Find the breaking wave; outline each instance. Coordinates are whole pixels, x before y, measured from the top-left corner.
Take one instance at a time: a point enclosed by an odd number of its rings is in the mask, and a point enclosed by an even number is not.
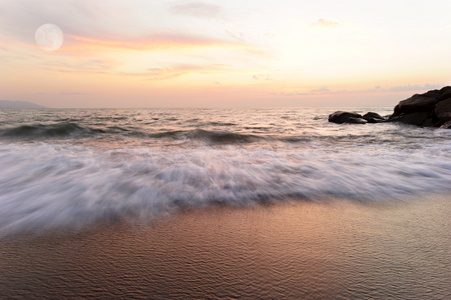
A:
[[[170,155],[164,148],[101,150],[67,145],[34,144],[30,145],[0,145],[0,235],[26,230],[44,230],[52,228],[81,228],[97,222],[140,221],[152,219],[184,207],[204,207],[217,204],[244,206],[263,204],[295,199],[314,201],[322,201],[332,198],[345,198],[354,201],[389,201],[411,195],[415,196],[430,193],[446,193],[451,191],[451,161],[434,158],[424,152],[398,152],[383,150],[361,151],[357,148],[339,151],[317,151],[313,149],[277,151],[263,147],[247,150],[239,147],[183,149],[171,150]]]
[[[58,137],[56,138],[72,137],[85,134],[96,133],[103,133],[104,131],[100,129],[95,129],[87,127],[82,127],[75,123],[61,122],[62,123],[50,124],[20,125],[16,127],[1,129],[0,132],[0,136],[4,137],[13,138],[47,138]]]
[[[135,128],[129,128],[122,126],[103,126],[103,128],[97,128],[82,126],[76,123],[66,122],[60,122],[62,123],[48,124],[20,125],[21,126],[0,129],[0,137],[16,139],[38,140],[48,138],[67,138],[88,137],[94,135],[117,135],[125,137],[139,137],[144,138],[186,140],[200,141],[212,144],[224,144],[249,143],[264,139],[264,137],[260,137],[256,135],[248,134],[242,134],[226,131],[219,131],[199,129],[187,130],[172,130],[156,132],[149,132]]]

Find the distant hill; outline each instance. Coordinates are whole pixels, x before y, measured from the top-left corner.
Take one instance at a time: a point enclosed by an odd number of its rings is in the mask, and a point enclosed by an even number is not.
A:
[[[0,109],[28,109],[47,108],[44,106],[38,105],[30,102],[22,101],[14,101],[4,100],[0,100]]]

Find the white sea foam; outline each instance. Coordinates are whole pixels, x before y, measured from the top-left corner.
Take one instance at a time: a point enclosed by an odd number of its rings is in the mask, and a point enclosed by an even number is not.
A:
[[[445,193],[451,191],[451,161],[444,159],[448,146],[436,147],[437,156],[431,155],[431,151],[392,150],[388,148],[346,147],[341,149],[331,148],[280,149],[258,146],[248,148],[236,146],[213,147],[201,147],[185,149],[146,148],[132,149],[99,150],[82,146],[42,144],[0,144],[0,235],[24,230],[42,230],[61,227],[80,228],[98,221],[133,220],[141,221],[154,218],[182,207],[203,207],[218,203],[237,206],[243,206],[292,199],[302,199],[322,201],[331,197],[350,199],[356,201],[389,201],[411,195],[419,195],[427,193]]]

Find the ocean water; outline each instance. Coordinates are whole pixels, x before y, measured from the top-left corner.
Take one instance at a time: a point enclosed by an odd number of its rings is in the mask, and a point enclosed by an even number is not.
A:
[[[0,110],[0,237],[22,232],[43,232],[57,228],[80,229],[99,223],[120,222],[145,223],[187,208],[206,208],[219,205],[242,207],[297,201],[326,202],[330,199],[340,199],[360,203],[365,202],[376,203],[406,201],[429,195],[451,193],[451,130],[431,129],[393,123],[354,125],[339,125],[327,122],[327,116],[338,108],[262,108],[258,109],[72,109]],[[392,107],[375,108],[351,108],[346,110],[360,112],[374,111],[384,115],[391,114]]]
[[[12,299],[282,299],[451,299],[450,229],[451,153],[451,130],[428,129],[393,123],[356,125],[339,125],[327,122],[327,116],[339,108],[270,108],[264,109],[146,109],[0,110],[0,299]],[[392,108],[347,108],[356,112],[374,111],[384,115],[390,115]]]

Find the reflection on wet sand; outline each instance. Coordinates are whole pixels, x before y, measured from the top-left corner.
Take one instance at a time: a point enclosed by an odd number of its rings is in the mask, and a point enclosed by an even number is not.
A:
[[[55,232],[37,236],[11,236],[0,241],[0,297],[41,297],[58,298],[62,297],[165,298],[300,298],[355,298],[403,298],[444,299],[451,294],[449,276],[451,268],[449,246],[451,242],[449,216],[451,212],[449,197],[436,197],[432,199],[414,200],[380,204],[357,204],[340,200],[323,203],[298,202],[243,208],[219,207],[184,211],[156,221],[149,225],[100,225],[95,229],[76,233]]]

